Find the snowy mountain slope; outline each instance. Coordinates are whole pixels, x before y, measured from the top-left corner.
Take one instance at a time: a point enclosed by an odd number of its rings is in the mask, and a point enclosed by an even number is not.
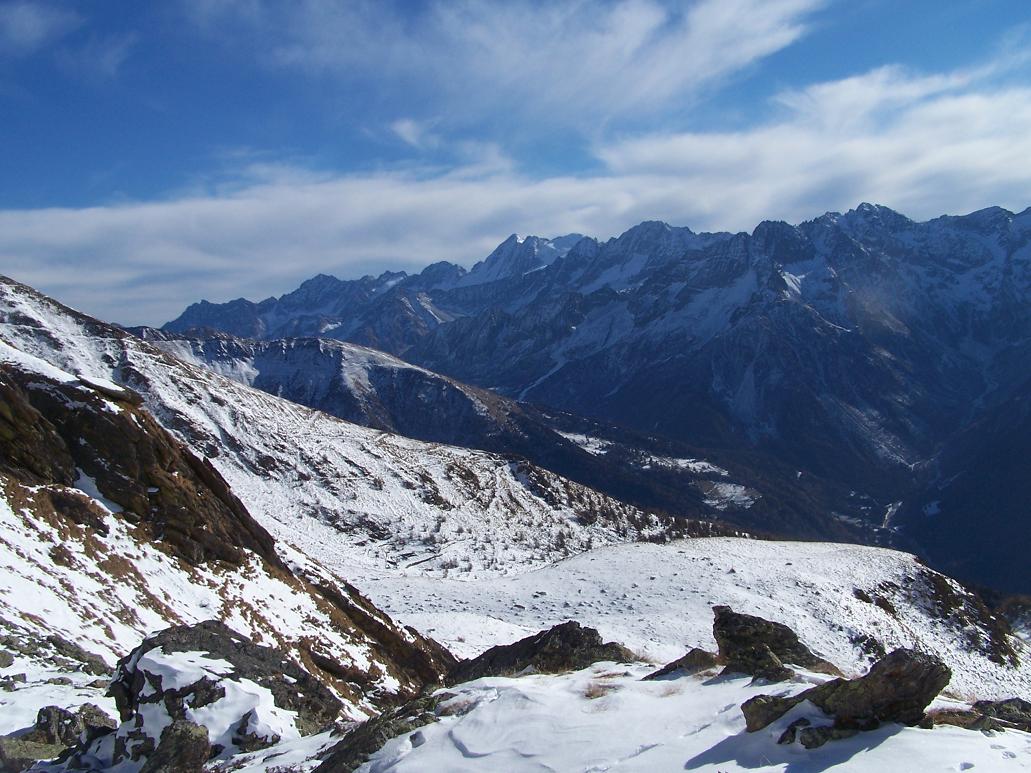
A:
[[[311,528],[312,518],[332,525],[341,537],[333,545],[356,561],[381,566],[420,566],[422,570],[502,573],[520,570],[598,545],[636,539],[662,539],[682,533],[714,533],[715,527],[646,513],[527,464],[480,452],[423,443],[359,427],[244,386],[199,367],[186,364],[120,330],[75,313],[15,282],[0,282],[0,340],[67,371],[121,383],[138,391],[157,420],[196,452],[207,456],[258,521],[280,539]]]
[[[27,675],[0,696],[3,734],[24,727],[26,716],[55,698],[73,706],[86,701],[109,705],[96,681],[145,636],[169,626],[217,618],[255,640],[277,646],[343,699],[347,718],[363,718],[435,681],[452,660],[438,645],[396,625],[349,586],[308,558],[298,562],[288,545],[277,546],[234,497],[218,474],[168,435],[137,403],[139,398],[107,381],[77,377],[0,343],[0,637],[13,654],[0,676]],[[45,682],[56,677],[70,688],[57,697]]]
[[[720,604],[787,624],[815,651],[851,675],[863,673],[873,658],[902,645],[939,655],[954,671],[949,693],[960,699],[1024,696],[1031,693],[1031,651],[1024,642],[1005,633],[976,597],[907,554],[887,549],[827,543],[803,543],[717,538],[679,541],[662,545],[640,544],[603,547],[528,573],[503,578],[469,581],[367,574],[360,583],[371,599],[394,616],[436,638],[460,656],[469,656],[570,619],[599,629],[604,639],[619,642],[656,664],[672,661],[693,646],[714,651],[712,606]],[[305,549],[319,557],[318,545],[312,542]]]
[[[391,356],[353,344],[328,339],[246,340],[222,334],[178,334],[136,327],[129,331],[182,360],[198,364],[258,389],[359,424],[415,438],[520,457],[567,478],[643,508],[655,508],[679,516],[718,520],[760,530],[776,531],[792,511],[800,521],[806,514],[796,486],[787,492],[768,485],[746,465],[735,465],[731,471],[707,461],[705,450],[565,414],[550,413],[409,364]],[[857,531],[844,521],[811,532],[856,540]],[[752,492],[747,496],[723,496],[721,491]]]

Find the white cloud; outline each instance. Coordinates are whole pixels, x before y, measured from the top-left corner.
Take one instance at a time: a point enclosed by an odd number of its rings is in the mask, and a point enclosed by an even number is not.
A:
[[[573,125],[581,129],[612,119],[633,121],[670,107],[681,107],[700,92],[796,41],[806,30],[806,21],[825,0],[608,0],[602,3],[577,0],[488,2],[484,0],[432,0],[420,11],[387,2],[319,0],[301,0],[287,5],[256,0],[186,0],[196,22],[220,38],[255,35],[262,39],[270,64],[341,78],[353,85],[371,77],[378,89],[395,89],[407,99],[422,104],[451,124],[517,115],[552,125]]]
[[[469,146],[467,163],[448,169],[425,168],[332,176],[269,163],[251,164],[235,183],[161,202],[88,208],[0,212],[0,264],[5,272],[88,312],[116,321],[159,323],[178,314],[186,304],[203,297],[217,302],[242,295],[256,299],[284,292],[320,270],[345,277],[392,268],[417,268],[442,258],[471,264],[511,232],[551,235],[575,231],[607,238],[644,219],[658,218],[699,229],[748,230],[765,217],[797,221],[866,200],[885,204],[917,218],[969,211],[994,204],[1022,211],[1031,201],[1031,88],[985,80],[985,73],[922,75],[885,67],[859,76],[778,96],[782,112],[773,120],[742,131],[651,135],[597,147],[604,168],[592,175],[529,178],[493,145]]]
[[[392,132],[405,143],[416,149],[423,149],[437,147],[440,143],[440,138],[428,129],[426,123],[409,118],[403,118],[392,122],[389,127]]]
[[[11,2],[0,3],[0,56],[22,56],[30,54],[50,43],[59,39],[82,23],[81,18],[74,12],[47,4],[28,0],[15,0]]]

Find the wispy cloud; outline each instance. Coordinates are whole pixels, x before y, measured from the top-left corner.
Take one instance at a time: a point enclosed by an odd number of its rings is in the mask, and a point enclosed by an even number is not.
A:
[[[82,20],[78,13],[49,4],[30,0],[15,0],[11,2],[0,3],[0,56],[26,56],[58,40],[81,24]]]
[[[130,32],[123,34],[91,37],[77,47],[65,47],[57,53],[57,60],[60,66],[72,76],[90,80],[97,80],[101,81],[116,78],[138,43],[139,37],[137,33]]]
[[[887,204],[919,216],[996,204],[1025,207],[1030,201],[1031,167],[1025,162],[1031,152],[1031,88],[994,83],[993,78],[1006,69],[993,63],[974,70],[926,75],[910,73],[899,67],[882,67],[865,74],[777,95],[774,100],[787,111],[777,119],[742,131],[651,135],[600,147],[598,152],[612,174],[631,177],[640,175],[675,176],[699,195],[692,208],[704,223],[717,220],[727,212],[795,220],[822,208],[842,207],[864,199]]]
[[[995,203],[1018,211],[1031,204],[1031,88],[998,80],[999,68],[987,67],[975,71],[922,74],[891,67],[776,95],[777,118],[741,131],[648,135],[596,147],[602,168],[594,175],[529,177],[494,145],[469,146],[467,161],[447,169],[418,167],[382,172],[335,175],[249,160],[236,181],[165,201],[90,208],[0,212],[0,264],[6,272],[90,312],[118,321],[158,323],[176,315],[185,304],[202,297],[222,301],[240,295],[258,298],[288,290],[319,270],[347,277],[390,268],[418,268],[435,259],[473,262],[512,231],[553,235],[574,231],[608,237],[648,217],[704,229],[748,230],[764,217],[797,221],[866,200],[887,204],[917,218],[974,210]]]
[[[547,125],[573,125],[581,129],[608,120],[639,120],[671,106],[682,106],[703,91],[795,41],[805,33],[807,21],[825,0],[699,0],[683,2],[652,0],[610,0],[598,3],[579,0],[487,2],[483,0],[431,0],[414,16],[400,12],[398,2],[301,0],[287,5],[256,0],[186,0],[196,22],[223,38],[249,35],[261,38],[271,64],[354,82],[372,76],[380,88],[403,90],[410,102],[429,105],[451,125],[503,116],[530,116]]]

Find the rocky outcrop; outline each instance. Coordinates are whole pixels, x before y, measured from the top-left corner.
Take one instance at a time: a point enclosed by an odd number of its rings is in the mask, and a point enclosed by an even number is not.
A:
[[[146,704],[161,704],[177,714],[174,719],[185,718],[185,710],[203,707],[205,694],[214,695],[225,690],[217,685],[223,678],[235,681],[248,680],[269,691],[277,707],[297,713],[295,723],[301,736],[316,732],[335,721],[342,704],[326,687],[277,649],[257,645],[220,622],[212,620],[192,625],[167,629],[149,638],[119,662],[110,690],[124,722],[137,717]],[[200,676],[195,682],[185,683],[184,671],[193,670]],[[217,666],[195,663],[194,653],[204,653],[202,661],[219,661]],[[181,664],[182,670],[169,677],[166,664]]]
[[[738,648],[733,655],[728,659],[722,673],[727,674],[747,674],[769,683],[775,683],[789,680],[795,676],[795,672],[790,668],[784,665],[783,661],[765,643],[754,646]]]
[[[56,758],[68,748],[97,737],[114,729],[117,724],[98,707],[92,704],[84,704],[74,712],[55,706],[47,706],[40,709],[33,727],[27,731],[0,737],[0,773],[18,773],[29,768],[37,760]]]
[[[630,651],[619,644],[603,642],[598,630],[582,626],[573,620],[510,644],[493,647],[476,658],[460,662],[447,676],[449,685],[489,676],[508,676],[526,673],[558,673],[581,669],[599,661],[633,662],[638,658]]]
[[[796,633],[788,626],[751,615],[735,612],[729,606],[715,606],[713,631],[718,647],[719,658],[725,663],[724,673],[745,673],[773,682],[791,678],[792,672],[784,666],[788,663],[821,672],[840,675],[840,671],[832,664],[816,655],[800,641]]]
[[[860,731],[874,729],[884,723],[894,722],[913,726],[924,720],[925,709],[948,683],[951,677],[951,670],[936,657],[908,649],[897,649],[873,665],[865,676],[850,680],[837,678],[788,698],[763,694],[747,701],[741,706],[748,732],[754,732],[767,726],[804,701],[809,701],[834,720],[833,724],[821,727],[812,727],[808,720],[792,723],[779,742],[790,743],[797,738],[808,748],[814,748],[834,738],[846,737]]]
[[[227,753],[248,752],[319,731],[335,722],[343,706],[330,690],[277,649],[257,645],[216,620],[171,628],[149,638],[120,661],[110,688],[122,720],[113,738],[84,743],[69,756],[69,768],[87,767],[94,758],[109,766],[135,762],[149,772],[198,770],[209,757]]]

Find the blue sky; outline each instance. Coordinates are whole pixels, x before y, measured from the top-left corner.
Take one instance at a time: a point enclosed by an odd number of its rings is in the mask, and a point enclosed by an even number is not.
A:
[[[0,0],[0,270],[97,316],[127,323],[162,323],[191,301],[279,295],[318,271],[348,277],[447,259],[469,265],[512,232],[551,235],[577,231],[607,238],[646,218],[701,229],[749,230],[762,219],[800,220],[870,200],[921,218],[997,204],[1019,211],[1031,204],[1031,6],[1024,0],[851,0],[551,0],[413,0],[406,2],[351,0],[167,0],[161,3]]]

